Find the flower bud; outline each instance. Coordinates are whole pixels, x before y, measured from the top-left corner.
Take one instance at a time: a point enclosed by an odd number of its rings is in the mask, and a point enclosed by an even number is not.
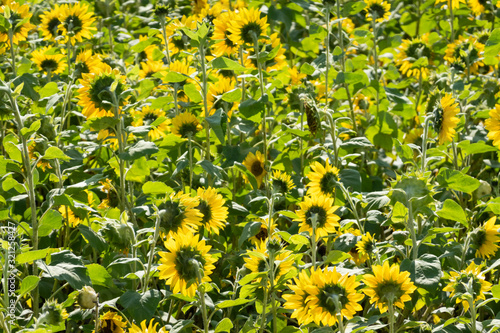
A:
[[[84,286],[79,292],[77,301],[81,308],[86,309],[91,309],[95,307],[95,305],[98,301],[98,296],[93,288],[88,286]]]

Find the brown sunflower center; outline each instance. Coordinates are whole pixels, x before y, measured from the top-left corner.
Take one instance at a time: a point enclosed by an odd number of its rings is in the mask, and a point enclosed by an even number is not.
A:
[[[197,131],[197,124],[194,122],[188,122],[181,124],[181,125],[178,131],[178,132],[183,138],[187,138],[191,135],[194,135]]]
[[[211,220],[212,216],[212,211],[210,205],[204,200],[200,200],[200,203],[198,207],[197,208],[203,215],[202,223],[205,224],[206,224]]]
[[[481,228],[472,234],[472,243],[478,249],[485,244],[487,235],[485,230]]]
[[[349,299],[347,298],[345,289],[343,287],[336,284],[332,285],[328,284],[319,290],[318,298],[320,307],[325,309],[332,314],[336,314],[340,310],[345,307],[345,305],[349,303]],[[338,300],[341,309],[337,309],[336,300]]]
[[[373,19],[375,20],[379,18],[383,18],[386,12],[384,7],[376,2],[369,7],[369,11]]]
[[[206,262],[202,254],[198,250],[191,247],[184,247],[178,250],[175,260],[175,267],[178,274],[183,280],[187,281],[188,286],[197,281],[198,277],[198,271],[200,268],[196,262],[198,262],[203,268]],[[203,272],[201,274],[203,277]]]
[[[469,65],[470,65],[476,62],[479,58],[479,53],[477,48],[469,42],[467,42],[463,44],[456,47],[454,51],[454,57],[457,59],[461,60],[464,64]]]
[[[274,188],[280,193],[285,193],[289,192],[289,190],[287,182],[283,180],[279,179],[274,179],[273,182]]]
[[[440,133],[442,126],[443,121],[444,111],[441,107],[436,107],[433,112],[434,118],[433,126],[435,131],[438,133]]]
[[[113,333],[119,331],[117,330],[121,330],[119,326],[116,324],[114,319],[103,319],[101,325],[101,332],[106,333]]]
[[[110,76],[102,76],[97,78],[93,83],[92,81],[89,91],[89,95],[91,100],[98,108],[103,109],[107,111],[111,110],[113,106],[112,104],[111,87],[115,79]],[[115,93],[118,97],[124,90],[123,83],[119,82],[116,88]],[[122,104],[122,102],[119,103]]]
[[[320,181],[320,187],[322,192],[328,194],[333,194],[335,190],[336,184],[336,176],[333,172],[328,172],[323,175],[323,176]]]
[[[73,34],[75,35],[79,33],[82,29],[83,28],[81,19],[77,16],[73,15],[70,15],[64,20],[63,24],[69,34]]]
[[[158,118],[158,116],[156,114],[152,113],[148,113],[144,115],[143,120],[144,125],[148,126],[155,122]]]
[[[43,70],[47,72],[50,71],[54,72],[53,71],[57,70],[58,66],[58,62],[53,59],[45,59],[41,62],[40,66]]]
[[[306,220],[310,222],[312,227],[312,221],[311,219],[315,214],[316,216],[317,227],[322,227],[326,224],[327,218],[327,213],[325,209],[323,207],[315,205],[312,205],[307,211],[305,215],[306,216]]]
[[[422,57],[425,57],[430,58],[431,54],[430,48],[425,45],[424,43],[418,42],[413,42],[415,43],[411,43],[408,47],[408,49],[406,52],[408,57],[415,58],[413,59],[417,60]]]
[[[225,37],[224,41],[226,45],[227,46],[233,48],[231,47],[235,47],[235,43],[228,37],[231,33],[228,31],[225,32]]]
[[[261,176],[264,170],[264,169],[260,161],[256,160],[257,161],[254,161],[251,167],[251,173],[256,177]]]
[[[61,22],[60,21],[58,18],[53,18],[48,22],[47,26],[47,30],[51,33],[53,37],[56,37],[60,35],[61,33],[58,28]]]
[[[259,37],[261,36],[262,30],[261,26],[256,22],[249,22],[242,27],[240,35],[243,41],[247,44],[253,44],[254,42],[254,36]]]

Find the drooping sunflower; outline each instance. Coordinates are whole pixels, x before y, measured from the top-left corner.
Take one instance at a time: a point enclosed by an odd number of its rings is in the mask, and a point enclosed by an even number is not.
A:
[[[500,242],[500,232],[499,234],[500,225],[495,224],[497,218],[493,215],[484,225],[479,227],[474,230],[472,240],[473,247],[477,249],[475,256],[488,259],[493,256],[494,256],[499,247],[498,243]]]
[[[457,115],[459,111],[458,104],[451,94],[445,93],[438,104],[434,107],[433,111],[434,117],[433,125],[434,129],[438,135],[439,144],[441,145],[447,142],[451,142],[455,135],[456,131],[455,129],[460,120],[456,115]]]
[[[205,282],[211,281],[209,276],[215,268],[214,264],[217,260],[212,257],[209,253],[211,246],[205,244],[205,240],[200,240],[198,235],[189,231],[178,233],[173,237],[169,237],[164,244],[168,252],[159,252],[160,257],[159,276],[160,279],[166,279],[165,283],[171,287],[173,293],[178,293],[190,297],[194,297],[200,281]]]
[[[273,170],[272,176],[272,180],[273,188],[275,191],[280,193],[284,195],[290,193],[290,192],[294,187],[295,189],[295,185],[290,175],[286,173],[279,170]]]
[[[469,70],[472,75],[478,73],[480,67],[484,66],[482,54],[484,51],[484,44],[478,42],[476,38],[471,36],[467,37],[461,36],[454,42],[447,45],[444,58],[449,64],[454,66],[463,71]]]
[[[232,11],[228,11],[220,14],[220,16],[214,20],[214,31],[211,39],[218,42],[214,43],[212,47],[212,54],[217,57],[225,55],[229,56],[237,54],[238,50],[238,45],[232,41],[229,37],[231,33],[228,29],[231,24],[236,19],[236,13]]]
[[[166,118],[166,114],[165,111],[156,109],[151,109],[149,105],[145,105],[140,111],[132,111],[131,114],[134,118],[134,121],[132,122],[132,126],[152,126],[148,133],[148,136],[150,140],[154,141],[166,136],[169,130],[170,119]]]
[[[367,21],[371,22],[374,17],[376,22],[382,22],[388,20],[390,16],[390,12],[391,6],[389,2],[384,0],[364,0],[366,6],[364,9],[366,16]]]
[[[185,112],[175,116],[172,120],[172,133],[180,137],[184,138],[188,138],[190,135],[193,136],[199,131],[203,129],[195,115],[189,112]]]
[[[485,127],[488,132],[488,138],[493,141],[493,145],[499,148],[500,148],[500,104],[496,104],[494,109],[490,110],[489,114],[490,118],[486,119],[485,123]]]
[[[485,300],[485,293],[489,291],[492,287],[491,283],[485,281],[484,275],[481,271],[481,266],[477,266],[473,261],[466,269],[459,272],[455,272],[453,271],[449,273],[449,282],[447,286],[443,288],[443,291],[451,292],[450,299],[456,299],[456,304],[462,303],[465,311],[469,310],[469,303],[468,298],[472,296],[473,302],[480,300]],[[468,286],[472,286],[472,290],[468,290]]]
[[[42,307],[40,315],[37,322],[39,324],[53,325],[57,325],[64,324],[64,322],[69,316],[65,308],[55,300],[49,299],[51,300],[46,301]]]
[[[460,7],[460,3],[466,3],[466,0],[451,0],[452,6],[452,10],[457,9]],[[445,3],[441,6],[443,7],[449,4],[449,0],[436,0],[435,2],[435,6],[436,5],[440,3]]]
[[[45,40],[51,40],[56,41],[62,34],[61,30],[59,30],[59,26],[61,23],[60,19],[61,15],[61,7],[56,3],[54,7],[51,11],[46,11],[40,15],[41,23],[40,29]]]
[[[309,286],[313,284],[309,275],[308,270],[303,270],[299,272],[298,277],[294,278],[294,284],[290,284],[289,287],[293,294],[284,294],[282,297],[285,299],[284,308],[292,310],[291,318],[296,318],[299,323],[306,325],[313,322],[313,318],[310,305],[310,296],[306,289]]]
[[[34,63],[38,66],[39,70],[44,72],[48,74],[50,73],[55,74],[60,74],[64,72],[67,67],[67,64],[65,55],[59,53],[54,49],[47,47],[42,48],[34,50],[31,54]]]
[[[269,252],[266,241],[257,242],[255,249],[247,250],[246,257],[244,257],[245,265],[252,273],[264,272],[269,270]],[[287,273],[292,269],[295,258],[292,254],[292,251],[282,249],[277,252],[274,257],[275,272],[274,275],[274,283],[278,282],[279,278]],[[259,282],[263,279],[259,277],[255,280]]]
[[[123,320],[122,316],[114,312],[109,311],[100,316],[99,331],[105,332],[118,333],[125,333],[126,324]],[[94,332],[96,331],[91,331]]]
[[[267,23],[267,16],[261,17],[261,12],[255,8],[248,9],[243,7],[237,14],[235,19],[228,28],[229,33],[228,37],[236,44],[240,46],[245,44],[250,45],[254,45],[254,37],[260,40],[267,35],[266,29],[269,25]]]
[[[300,222],[299,226],[300,226],[299,232],[303,232],[307,231],[313,237],[313,220],[316,219],[316,223],[315,240],[321,237],[325,237],[336,232],[336,227],[340,226],[339,222],[340,217],[335,214],[336,210],[340,207],[333,205],[334,200],[331,198],[318,193],[313,196],[306,196],[300,204],[300,210],[296,211],[298,217],[296,220]]]
[[[70,41],[73,46],[77,41],[81,43],[85,39],[91,39],[93,36],[93,31],[97,31],[96,27],[92,27],[92,24],[95,20],[94,13],[90,11],[88,5],[80,2],[69,5],[65,4],[60,7],[61,14],[60,19],[61,23],[58,27],[64,37],[64,42]]]
[[[335,194],[336,184],[338,180],[338,176],[339,170],[335,167],[329,164],[328,158],[324,166],[319,162],[314,162],[311,166],[311,171],[306,175],[310,181],[308,185],[308,194],[312,196],[322,195],[327,196],[332,196]]]
[[[99,66],[94,68],[94,72],[87,74],[82,74],[82,78],[79,80],[82,86],[78,91],[78,104],[83,107],[82,114],[88,118],[97,118],[106,116],[113,117],[113,99],[111,95],[111,88],[116,79],[117,83],[115,90],[115,93],[117,97],[124,91],[126,90],[125,83],[125,79],[118,70],[114,70],[108,65],[103,63]],[[126,101],[123,98],[118,101],[120,107],[124,105]]]
[[[151,319],[151,320],[148,326],[145,319],[140,323],[140,327],[134,324],[132,324],[131,329],[130,327],[129,333],[166,333],[168,332],[164,329],[166,328],[161,328],[158,332],[157,329],[158,323],[154,323],[154,319]]]
[[[228,208],[224,206],[225,202],[221,194],[217,193],[216,189],[209,187],[206,189],[198,188],[197,193],[199,200],[199,204],[197,208],[203,215],[201,223],[209,232],[214,233],[218,235],[220,230],[224,228],[225,224],[228,214]]]
[[[98,55],[93,55],[91,50],[86,50],[79,53],[76,58],[75,65],[75,70],[79,78],[81,78],[82,74],[86,74],[94,72],[99,71],[98,67],[103,66],[103,64]]]
[[[487,5],[487,1],[485,0],[468,0],[468,5],[475,16],[478,16],[484,13],[485,13],[485,6]]]
[[[30,19],[32,15],[29,11],[30,7],[26,4],[20,6],[18,2],[12,1],[5,1],[3,6],[0,6],[0,15],[5,16],[5,8],[8,8],[10,12],[10,17],[7,19],[11,25],[13,30],[12,43],[17,45],[20,42],[26,40],[29,32],[37,26],[30,23]],[[0,43],[5,42],[10,46],[9,38],[7,31],[0,31]]]
[[[426,57],[431,65],[432,63],[432,52],[428,40],[429,34],[425,34],[412,40],[405,39],[402,44],[398,48],[398,52],[395,59],[396,65],[400,66],[401,72],[409,77],[414,77],[418,79],[421,74],[424,81],[429,77],[429,69],[426,67],[413,68],[414,63],[422,57]]]
[[[248,154],[242,164],[256,177],[257,183],[259,189],[264,178],[267,173],[264,163],[265,162],[264,155],[258,150],[255,155],[251,152]]]
[[[373,235],[371,235],[368,231],[366,234],[362,236],[361,241],[357,242],[356,247],[358,254],[358,259],[360,263],[366,262],[370,257],[371,253],[373,253],[375,240],[374,239]]]
[[[197,208],[199,205],[199,199],[190,197],[189,194],[185,194],[181,192],[173,193],[165,199],[165,201],[159,207],[160,226],[164,231],[164,236],[170,238],[179,233],[192,234],[197,230],[202,221],[203,215]]]
[[[167,74],[168,68],[164,63],[162,60],[155,61],[149,60],[148,61],[140,63],[141,67],[141,69],[139,72],[139,77],[142,79],[153,77],[156,73],[163,75],[163,76]]]
[[[349,274],[341,275],[334,266],[333,270],[327,267],[322,270],[319,269],[311,273],[311,280],[312,284],[305,287],[307,292],[310,296],[308,297],[311,314],[315,323],[318,325],[333,326],[338,322],[337,315],[339,311],[343,318],[351,319],[357,312],[363,309],[359,303],[364,297],[362,294],[356,292],[356,288],[360,283],[356,281],[356,275],[347,276]]]
[[[207,105],[210,115],[213,115],[217,109],[222,108],[227,112],[228,117],[231,117],[233,111],[237,110],[240,102],[227,102],[221,99],[223,94],[230,91],[234,89],[235,85],[235,81],[233,79],[224,77],[221,75],[217,75],[218,81],[211,84],[209,86],[207,98]]]
[[[404,302],[411,300],[411,295],[417,288],[410,279],[410,272],[400,272],[400,268],[398,264],[394,264],[390,266],[388,261],[385,261],[383,266],[377,265],[372,266],[373,274],[364,274],[364,282],[366,286],[363,291],[370,299],[371,304],[376,303],[381,313],[388,311],[388,306],[392,301],[392,304],[400,308],[404,308]]]

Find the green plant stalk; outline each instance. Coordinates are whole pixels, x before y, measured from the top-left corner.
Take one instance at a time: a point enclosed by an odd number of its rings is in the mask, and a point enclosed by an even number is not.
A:
[[[408,228],[410,232],[412,240],[412,259],[414,260],[418,259],[418,243],[417,243],[415,227],[414,223],[412,207],[412,202],[409,200],[407,200],[408,208],[408,218],[407,222],[408,224]]]
[[[316,248],[317,244],[316,245],[317,240],[316,239],[317,219],[317,214],[312,214],[312,216],[310,217],[312,229],[311,240],[311,252],[312,268],[315,269],[316,267],[316,258],[317,252]]]
[[[466,253],[469,248],[470,242],[470,237],[471,233],[469,232],[468,231],[467,236],[465,242],[462,249],[462,253],[460,265],[459,269],[462,270],[464,266],[465,263],[465,259]]]
[[[167,64],[171,65],[170,64],[171,62],[170,58],[169,49],[168,39],[166,33],[166,27],[165,16],[161,15],[163,16],[160,16],[160,22],[162,29],[162,34],[165,41],[166,55],[167,60]]]
[[[241,81],[242,97],[241,102],[244,102],[246,98],[246,87],[245,78],[243,77],[242,76]],[[239,53],[241,65],[244,66],[243,50],[243,46],[242,45],[239,49]]]
[[[269,261],[270,283],[270,287],[272,310],[272,323],[273,333],[277,333],[277,311],[275,301],[276,296],[274,291],[275,269],[274,265],[275,257],[274,252],[270,250],[269,255]]]
[[[347,190],[342,183],[338,182],[338,184],[341,189],[343,193],[347,199],[350,205],[354,216],[355,216],[357,223],[358,226],[360,230],[361,234],[364,234],[364,224],[361,224],[361,219],[360,221],[359,215],[357,211],[356,206],[352,200],[352,199],[349,192]]]
[[[11,58],[12,63],[11,63],[14,76],[15,77],[17,76],[17,72],[16,65],[14,48],[13,39],[13,30],[11,26],[8,31],[8,36],[10,44],[10,48]]]
[[[496,10],[494,4],[493,6],[493,2],[489,2],[489,3],[491,7],[492,20],[491,21],[491,27],[490,32],[492,32],[495,28],[495,21],[496,17],[495,12]]]
[[[108,27],[108,32],[110,48],[111,53],[115,52],[114,51],[113,37],[112,32],[111,26],[111,22],[110,20],[107,29]],[[113,1],[106,0],[106,14],[108,21],[110,18],[110,10],[111,4]]]
[[[200,265],[197,261],[196,263],[192,263],[192,264],[196,264],[198,267],[197,273],[199,282],[199,288],[198,288],[200,295],[201,308],[204,326],[204,333],[209,333],[209,324],[207,316],[207,312],[205,300],[205,289],[203,285],[202,287],[202,275],[201,270],[202,272],[203,267],[200,267]]]
[[[422,79],[423,81],[422,74],[422,68],[420,68],[419,71],[419,77],[418,88],[418,92],[416,101],[415,106],[415,112],[417,115],[417,116],[419,115],[418,108],[420,101],[422,90]]]
[[[301,177],[304,178],[304,158],[305,158],[303,150],[303,139],[302,137],[303,136],[299,137],[300,157],[300,163]],[[304,101],[301,99],[299,103],[300,117],[300,129],[302,133],[304,130]]]
[[[419,36],[420,24],[421,12],[420,7],[421,3],[420,5],[421,0],[417,0],[416,6],[417,12],[416,32],[416,34],[417,38]]]
[[[122,118],[120,115],[118,100],[114,91],[111,94],[113,101],[113,105],[114,115],[117,120],[119,120],[118,124],[116,128],[116,137],[117,135],[119,154],[124,153],[125,149],[123,140],[124,136],[123,133],[124,129],[123,127]],[[127,204],[125,178],[125,162],[121,157],[117,156],[119,164],[120,176],[120,211],[122,212],[126,210]]]
[[[335,167],[338,168],[340,163],[339,164],[338,148],[337,144],[336,127],[336,122],[328,112],[324,112],[329,121],[330,127],[330,129],[334,153],[335,157],[333,162]]]
[[[422,151],[421,166],[421,170],[422,174],[424,174],[426,169],[426,159],[427,147],[428,129],[430,121],[433,117],[429,116],[427,116],[424,123],[424,128],[422,144]]]
[[[377,83],[376,86],[377,86],[376,93],[376,110],[378,116],[379,110],[380,99],[379,94],[379,87],[380,81],[379,83],[378,67],[378,63],[377,42],[377,37],[376,18],[376,14],[372,19],[373,32],[374,38],[374,49],[373,47],[374,55],[374,65],[375,79]]]
[[[174,83],[174,95],[173,93],[174,103],[175,115],[179,115],[178,100],[178,84],[176,83]]]
[[[450,22],[451,34],[451,38],[450,42],[453,43],[454,41],[454,26],[453,21],[454,23],[454,17],[452,5],[452,0],[449,0],[448,3],[449,10],[450,14]]]
[[[143,294],[147,291],[149,280],[152,265],[155,252],[156,244],[159,236],[160,222],[161,220],[159,215],[157,211],[157,214],[155,224],[155,229],[153,238],[153,242],[150,247],[150,251],[148,261],[148,265],[146,269],[146,273],[144,278],[143,289]]]
[[[456,146],[455,141],[456,140],[452,139],[451,144],[452,144],[453,158],[453,162],[455,170],[459,170],[458,165],[457,147]]]
[[[205,39],[201,39],[199,46],[199,53],[202,72],[202,80],[203,82],[202,91],[204,107],[205,122],[206,142],[206,150],[205,159],[209,161],[211,160],[210,143],[210,126],[207,120],[205,119],[209,117],[208,101],[207,98],[208,93],[207,86],[207,77],[205,57],[205,48],[204,50],[205,43]]]
[[[61,112],[61,118],[59,126],[60,126],[60,132],[62,132],[64,128],[64,125],[66,117],[66,111],[68,104],[70,101],[71,90],[74,78],[71,75],[71,79],[67,86],[67,88],[64,99]]]
[[[261,324],[260,326],[259,333],[263,333],[265,329],[266,319],[266,311],[268,295],[269,291],[267,287],[267,277],[265,277],[262,279],[262,283],[264,291],[263,305],[262,312]]]
[[[469,308],[471,316],[471,331],[472,333],[476,333],[477,332],[476,325],[476,309],[473,296],[472,296],[468,298]]]
[[[96,333],[99,332],[99,320],[100,322],[99,315],[99,294],[97,294],[97,301],[95,303],[95,331]]]
[[[329,72],[330,65],[329,61],[330,49],[330,44],[329,46],[330,40],[330,5],[327,3],[325,3],[325,9],[326,11],[325,15],[327,31],[326,43],[326,60],[325,81],[325,111],[327,112],[328,108],[329,90],[328,84]]]
[[[192,135],[190,131],[188,134],[188,145],[189,163],[189,189],[190,193],[192,189],[193,169],[193,162],[192,143]]]
[[[393,302],[392,298],[389,302],[388,306],[389,318],[389,333],[393,333],[395,332],[394,329],[395,315]]]

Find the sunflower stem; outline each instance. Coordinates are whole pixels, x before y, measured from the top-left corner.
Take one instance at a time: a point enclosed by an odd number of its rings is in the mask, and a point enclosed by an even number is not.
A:
[[[342,183],[338,182],[338,185],[341,189],[344,195],[347,199],[351,207],[351,210],[356,219],[358,227],[361,233],[363,234],[365,233],[364,228],[364,224],[361,224],[361,221],[358,214],[356,206],[353,201],[350,194],[347,189],[346,189]]]
[[[193,170],[193,163],[192,144],[192,134],[190,131],[188,134],[188,145],[189,163],[189,192],[191,192],[192,188]]]
[[[422,91],[422,83],[423,77],[422,72],[422,68],[420,68],[419,71],[419,77],[418,88],[418,92],[416,101],[415,106],[415,112],[417,115],[418,117],[419,113],[418,109],[419,105]]]
[[[304,178],[304,158],[305,158],[303,150],[303,138],[301,135],[299,139],[300,154],[301,158],[300,157],[300,162],[301,178]],[[299,105],[300,115],[300,129],[302,133],[304,130],[304,100],[300,99]]]
[[[157,210],[156,207],[154,207],[156,211],[155,231],[154,232],[153,241],[151,245],[150,246],[150,251],[148,261],[148,265],[146,269],[146,273],[144,277],[143,290],[143,294],[147,291],[152,264],[155,252],[156,244],[159,236],[160,222],[161,220]]]
[[[407,198],[408,213],[408,217],[407,221],[408,225],[408,228],[410,232],[412,240],[412,258],[414,261],[418,259],[418,243],[417,243],[415,227],[414,223],[412,205],[411,198],[409,201]]]
[[[261,325],[260,326],[259,332],[262,333],[264,332],[266,324],[266,312],[268,295],[269,289],[268,291],[267,284],[267,277],[264,277],[262,280],[262,284],[264,292],[263,304],[262,311]]]
[[[471,315],[471,331],[472,333],[476,333],[477,332],[476,323],[476,309],[473,296],[470,296],[468,299],[470,313]]]
[[[417,0],[416,6],[417,12],[416,32],[416,34],[417,38],[419,35],[420,26],[421,12],[420,6],[421,4],[421,0]]]
[[[460,170],[458,169],[458,165],[457,148],[455,142],[455,141],[454,137],[451,142],[453,154],[453,162],[455,170]]]
[[[16,63],[15,56],[13,40],[13,30],[11,26],[8,31],[8,35],[10,46],[11,59],[12,63],[13,77],[15,78],[17,75]]]
[[[174,92],[173,96],[174,100],[174,104],[175,114],[176,116],[179,115],[178,100],[178,84],[176,83],[174,83]]]
[[[379,87],[380,81],[379,83],[378,67],[378,63],[377,42],[377,35],[376,18],[376,14],[372,19],[373,34],[374,38],[373,40],[374,44],[373,50],[374,54],[374,72],[376,83],[376,113],[378,116],[379,112],[379,101],[380,103],[379,97],[380,99],[379,92]]]
[[[246,91],[246,86],[245,79],[243,76],[241,79],[241,83],[242,95],[241,102],[243,102],[245,101]],[[241,46],[239,50],[240,61],[242,66],[244,66],[243,50],[243,46]]]
[[[316,267],[317,243],[316,237],[317,221],[318,215],[315,213],[310,217],[312,230],[311,239],[311,252],[312,268],[315,269]]]
[[[422,151],[421,166],[421,170],[422,174],[424,174],[426,169],[426,159],[427,147],[428,129],[430,121],[433,117],[431,116],[427,116],[424,123],[424,129],[422,141]]]
[[[453,21],[454,23],[454,17],[452,5],[452,0],[449,0],[448,3],[449,10],[450,16],[450,23],[451,35],[450,42],[453,43],[454,41],[454,26]]]
[[[97,294],[97,300],[95,302],[95,332],[99,332],[99,298],[99,294]]]
[[[125,149],[123,141],[123,126],[119,112],[119,106],[117,97],[115,91],[110,92],[113,101],[113,105],[114,115],[118,122],[116,130],[116,137],[117,135],[119,154],[124,153]],[[119,162],[120,182],[120,211],[123,212],[128,205],[126,205],[126,200],[127,200],[126,196],[125,175],[125,161],[121,158],[117,157]]]
[[[160,24],[162,28],[162,34],[165,41],[166,55],[167,60],[167,64],[170,65],[171,61],[170,58],[169,49],[169,45],[167,36],[166,31],[166,26],[165,17],[164,15],[160,15]]]
[[[395,314],[394,310],[393,299],[389,300],[388,308],[389,316],[389,333],[393,333],[395,332],[394,330]]]
[[[204,124],[205,122],[206,142],[206,152],[205,159],[209,161],[211,160],[210,143],[210,125],[206,119],[209,117],[209,113],[207,97],[208,93],[207,92],[207,76],[205,58],[205,39],[201,39],[199,46],[199,54],[202,72],[202,76],[203,84],[202,88],[203,92],[204,113],[205,117]]]
[[[327,31],[326,41],[325,45],[326,49],[326,59],[325,80],[325,110],[327,113],[328,107],[329,90],[328,87],[329,70],[330,64],[329,60],[330,50],[330,7],[329,3],[325,3],[325,9],[326,11],[325,15]]]
[[[204,327],[204,333],[209,333],[209,324],[208,320],[207,313],[205,298],[205,287],[201,284],[203,283],[202,278],[202,273],[203,267],[201,267],[200,263],[197,262],[198,267],[197,272],[199,283],[198,290],[200,294],[200,298],[202,315],[203,319]]]
[[[335,167],[338,168],[339,166],[338,148],[337,144],[336,125],[336,120],[333,120],[333,118],[328,112],[324,112],[329,121],[332,141],[335,157],[333,162]]]

